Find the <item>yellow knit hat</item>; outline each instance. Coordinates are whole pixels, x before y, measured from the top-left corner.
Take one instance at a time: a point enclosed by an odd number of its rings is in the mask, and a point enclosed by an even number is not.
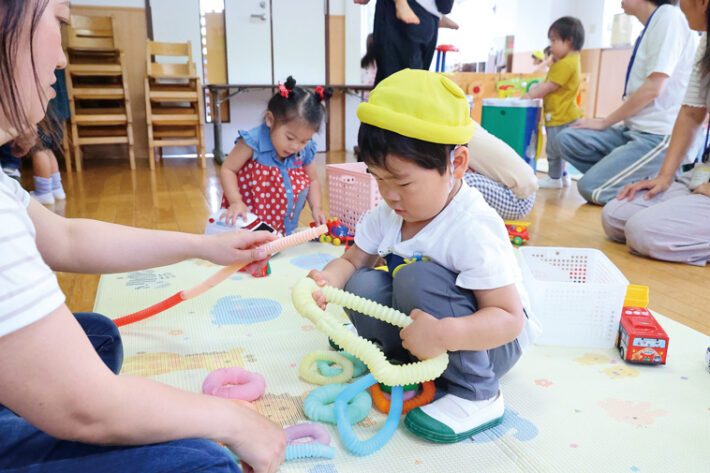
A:
[[[544,60],[545,59],[545,55],[543,51],[541,50],[537,50],[532,53],[532,56],[540,60]]]
[[[470,116],[469,104],[462,89],[450,79],[441,74],[420,70],[404,69],[386,78],[377,85],[370,94],[368,102],[358,105],[357,115],[361,122],[368,124],[412,138],[440,144],[461,144],[468,143],[473,135],[475,126]]]

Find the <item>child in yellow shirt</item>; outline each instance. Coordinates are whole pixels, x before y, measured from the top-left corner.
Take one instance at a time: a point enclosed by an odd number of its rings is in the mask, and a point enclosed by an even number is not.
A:
[[[579,52],[584,45],[584,27],[578,19],[573,17],[563,17],[553,22],[548,31],[551,54],[555,62],[551,65],[544,82],[530,90],[523,98],[543,98],[543,107],[547,138],[546,152],[549,165],[548,176],[539,181],[539,188],[560,188],[569,184],[569,179],[565,171],[565,165],[558,144],[557,136],[564,129],[583,116],[583,112],[578,106],[576,101],[581,81],[581,64]]]

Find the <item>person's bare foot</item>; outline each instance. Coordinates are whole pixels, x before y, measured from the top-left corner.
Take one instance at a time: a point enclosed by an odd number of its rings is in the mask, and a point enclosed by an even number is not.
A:
[[[443,16],[440,18],[439,27],[440,28],[448,28],[456,30],[459,29],[459,25],[445,15],[441,15]]]
[[[396,17],[401,21],[408,24],[419,24],[420,20],[411,8],[406,0],[394,0],[396,9]]]
[[[354,0],[354,3],[357,4],[364,5],[368,4],[370,0]]]

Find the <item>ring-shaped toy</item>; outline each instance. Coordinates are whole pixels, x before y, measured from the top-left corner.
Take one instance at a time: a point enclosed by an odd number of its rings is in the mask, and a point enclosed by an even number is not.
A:
[[[325,445],[330,445],[331,437],[329,432],[320,423],[314,423],[306,422],[289,426],[284,429],[287,437],[287,445],[293,445],[313,443],[319,443]],[[307,442],[303,442],[304,439],[312,439]]]
[[[417,391],[415,390],[411,390],[409,391],[404,391],[403,394],[403,401],[407,401],[413,398],[417,395]],[[391,400],[391,393],[382,392],[383,395],[385,399],[390,400]]]
[[[342,354],[335,352],[324,350],[318,350],[310,353],[303,358],[299,366],[299,376],[305,381],[314,384],[323,385],[331,383],[342,383],[350,381],[352,378],[354,370],[353,362]],[[326,360],[340,365],[342,369],[340,373],[330,377],[324,376],[310,369],[313,364],[319,360]]]
[[[376,380],[392,386],[400,386],[412,383],[421,383],[435,379],[441,375],[449,364],[448,354],[444,353],[434,358],[403,365],[394,365],[389,362],[382,351],[373,343],[355,334],[343,326],[340,320],[320,308],[313,299],[312,294],[320,290],[328,301],[373,317],[402,328],[407,327],[412,321],[408,316],[396,310],[366,299],[329,286],[319,287],[311,278],[306,278],[296,284],[292,292],[292,300],[295,307],[300,314],[312,321],[319,330],[327,335],[340,347],[365,363]]]
[[[337,375],[341,373],[343,369],[332,365],[330,362],[322,360],[317,360],[316,365],[320,374],[329,378]],[[339,353],[349,359],[353,364],[353,369],[354,369],[352,377],[355,378],[360,377],[368,371],[367,366],[360,360],[346,352],[340,351]]]
[[[346,416],[346,407],[352,398],[356,398],[369,387],[378,383],[372,374],[368,374],[346,387],[337,397],[335,403],[335,413],[338,420],[337,424],[338,430],[345,445],[352,453],[362,456],[371,454],[383,447],[390,439],[398,427],[402,411],[403,403],[402,396],[403,392],[401,386],[393,386],[391,408],[383,427],[370,439],[363,441],[357,438]]]
[[[202,389],[203,393],[229,399],[239,399],[245,401],[253,401],[262,396],[265,390],[265,381],[263,376],[259,373],[247,371],[240,367],[228,367],[215,370],[208,374],[203,383]]]
[[[333,404],[340,393],[350,385],[344,384],[328,384],[317,388],[312,391],[305,397],[303,406],[305,415],[313,421],[337,424],[337,420]],[[354,396],[350,396],[345,416],[350,424],[354,424],[359,422],[367,416],[372,406],[372,400],[370,395],[367,391],[363,391]]]
[[[321,458],[332,459],[335,455],[335,447],[325,445],[318,443],[308,443],[304,444],[287,445],[285,451],[285,461],[306,458]]]
[[[402,414],[405,414],[414,408],[423,406],[430,403],[434,398],[436,390],[433,381],[429,381],[422,384],[422,392],[416,396],[404,402],[402,409]],[[377,384],[370,387],[370,392],[374,403],[378,410],[383,413],[388,413],[390,410],[391,401],[386,398],[379,385]]]
[[[419,389],[420,383],[411,383],[413,384],[408,384],[403,386],[403,390],[405,393],[409,391],[415,391]],[[391,392],[391,386],[387,385],[383,383],[378,383],[379,386],[382,392],[390,394]]]

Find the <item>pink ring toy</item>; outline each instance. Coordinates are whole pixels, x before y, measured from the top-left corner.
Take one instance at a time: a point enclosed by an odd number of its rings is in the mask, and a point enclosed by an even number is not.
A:
[[[418,392],[417,388],[414,390],[404,391],[403,394],[403,401],[406,401],[413,398]],[[388,401],[391,400],[391,395],[388,393],[384,392],[382,393],[384,397],[384,398],[388,400]]]
[[[259,373],[247,371],[240,367],[228,367],[218,369],[213,371],[205,378],[202,388],[204,394],[212,395],[229,399],[238,399],[246,401],[252,401],[257,399],[262,396],[265,390],[265,380]]]
[[[319,443],[328,446],[331,440],[331,437],[327,430],[319,423],[301,423],[284,428],[287,436],[287,445],[314,443]],[[313,439],[310,441],[301,441],[304,439],[309,439],[307,438]]]

